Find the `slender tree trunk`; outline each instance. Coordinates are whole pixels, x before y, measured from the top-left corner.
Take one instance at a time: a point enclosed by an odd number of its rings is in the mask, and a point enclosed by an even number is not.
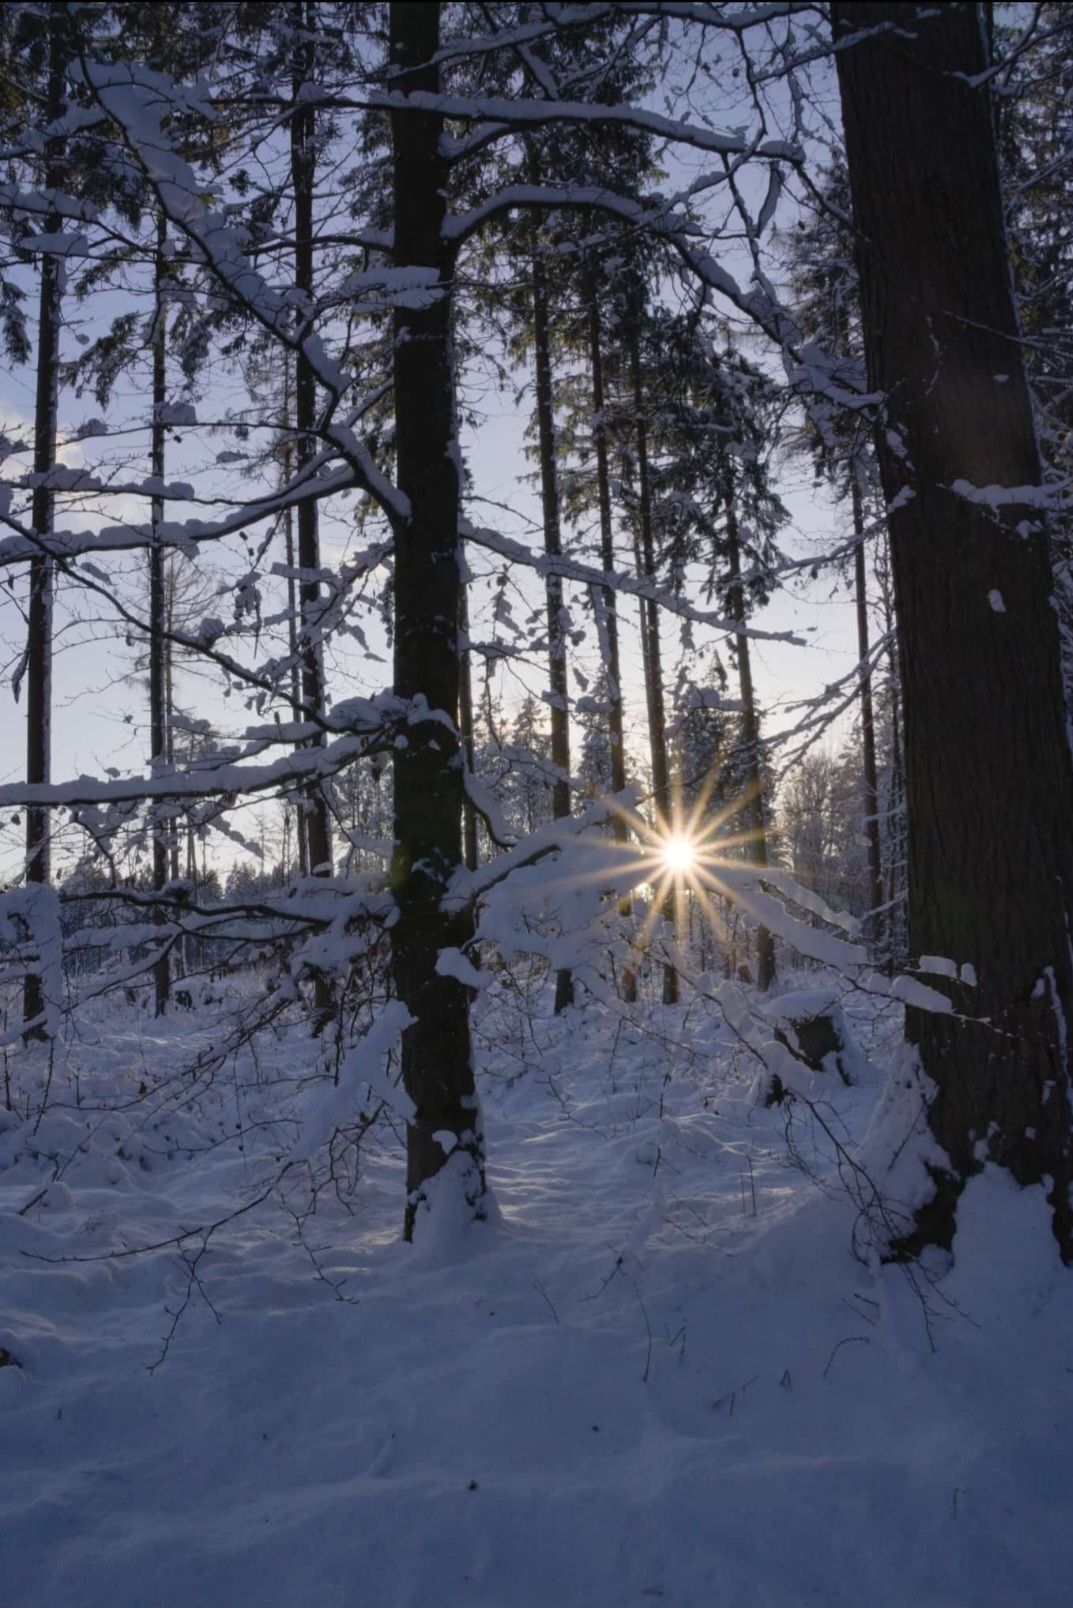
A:
[[[648,598],[641,600],[641,622],[656,830],[667,834],[673,827],[673,805],[667,747],[658,604]],[[638,568],[645,579],[653,579],[656,573],[645,401],[637,317],[631,318],[627,341],[635,424],[635,444],[638,484]],[[663,1004],[677,1004],[679,994],[677,970],[668,963],[663,968]],[[666,895],[661,913],[670,932],[675,932],[676,904],[673,888]]]
[[[176,588],[174,559],[165,565],[165,617],[166,631],[164,641],[165,722],[165,751],[167,768],[173,771],[175,766],[175,688],[173,639],[176,625]],[[178,815],[173,818],[169,842],[169,869],[171,880],[178,882],[182,875],[182,836]],[[190,939],[184,934],[175,951],[175,981],[190,971]]]
[[[612,573],[615,567],[612,506],[603,378],[601,320],[596,281],[592,275],[588,286],[589,308],[589,349],[593,416],[592,429],[595,458],[601,545],[601,563],[605,572]],[[607,643],[606,668],[608,692],[608,720],[612,790],[620,794],[626,785],[624,718],[616,594],[612,587],[603,590],[603,620]],[[616,815],[613,825],[616,840],[625,844],[630,836],[625,818]]]
[[[906,888],[908,850],[907,846],[906,803],[902,705],[896,635],[891,641],[888,651],[891,707],[891,775],[888,807],[890,852],[890,868],[887,884],[891,908],[887,923],[888,965],[892,968],[908,963]]]
[[[163,647],[165,707],[165,764],[170,771],[175,769],[175,707],[173,638],[175,629],[175,583],[174,560],[165,564],[164,579],[165,604],[164,608],[165,630]],[[169,873],[172,881],[179,881],[181,874],[181,845],[178,819],[173,817],[169,837]],[[177,964],[183,965],[184,946],[180,945],[176,953]]]
[[[150,610],[149,673],[150,709],[150,751],[151,773],[160,774],[166,766],[167,735],[165,554],[159,538],[165,507],[162,495],[154,495],[151,501],[152,544],[149,555]],[[152,380],[151,475],[158,488],[164,486],[166,433],[164,421],[167,372],[167,305],[163,294],[166,269],[166,220],[162,211],[158,214],[155,262],[155,306],[152,345]],[[168,880],[170,823],[158,806],[150,806],[152,818],[153,888],[160,895]],[[165,1014],[170,994],[170,953],[164,945],[154,965],[154,1005],[157,1018]],[[162,925],[167,918],[162,904],[154,911],[155,924]]]
[[[26,778],[28,785],[47,784],[51,778],[53,560],[43,553],[30,560],[27,661],[27,751]],[[62,268],[60,256],[46,253],[41,259],[35,412],[34,475],[49,475],[56,461],[61,285]],[[26,808],[26,884],[46,886],[51,881],[50,820],[47,806]],[[49,124],[59,119],[64,105],[65,27],[58,6],[49,15],[49,58],[46,113]],[[30,971],[24,981],[23,1016],[25,1039],[44,1039],[49,1035],[42,1019],[46,1005],[39,971]],[[31,518],[35,537],[46,539],[52,535],[54,523],[54,491],[39,483],[33,490]],[[58,189],[62,182],[62,141],[53,139],[46,142],[44,180],[46,189]],[[63,227],[61,218],[50,213],[45,226],[50,233]]]
[[[601,562],[605,573],[613,573],[615,566],[612,505],[603,372],[601,319],[596,274],[594,270],[588,277],[589,323],[589,349],[593,415],[592,428],[595,457],[601,543]],[[618,628],[617,599],[614,589],[607,587],[602,594],[602,618],[606,647],[605,663],[608,694],[608,726],[612,791],[619,795],[626,786],[624,714]],[[623,998],[630,1004],[638,998],[636,976],[631,966],[626,968],[622,981]],[[614,840],[625,847],[629,840],[629,829],[625,816],[616,811],[612,824]],[[632,916],[632,900],[627,898],[620,904],[620,915],[628,919]]]
[[[862,310],[870,388],[888,397],[878,454],[888,508],[904,694],[909,840],[909,931],[913,954],[943,956],[973,967],[977,986],[946,985],[958,1015],[907,1011],[907,1033],[935,1087],[928,1117],[947,1162],[930,1167],[936,1190],[900,1249],[953,1242],[959,1191],[986,1158],[1006,1166],[1022,1185],[1044,1181],[1062,1256],[1073,1262],[1072,1166],[1068,1025],[1073,1017],[1069,922],[1073,869],[1073,764],[1068,741],[1047,529],[1031,490],[1041,484],[1041,467],[1012,296],[991,115],[982,14],[976,5],[835,4],[832,19],[838,34],[879,26],[886,30],[837,54],[854,216],[859,231]],[[1009,487],[1004,496],[973,496],[973,488]]]
[[[294,109],[290,119],[290,154],[295,213],[294,267],[296,288],[301,298],[303,315],[311,316],[314,300],[314,200],[316,157],[316,110],[311,102],[301,100],[303,85],[315,83],[315,36],[317,21],[315,0],[296,0],[290,9],[296,37],[293,76]],[[307,497],[299,503],[297,513],[299,565],[303,573],[300,589],[303,650],[302,689],[307,718],[322,714],[326,705],[320,632],[319,534],[316,502]],[[296,468],[300,475],[315,455],[317,408],[315,373],[302,348],[298,350],[295,363]],[[312,782],[307,790],[305,832],[310,874],[328,877],[333,873],[330,808],[323,783]],[[314,979],[315,1031],[323,1028],[332,1008],[332,980],[319,971]],[[312,746],[324,746],[323,730],[310,739]]]
[[[294,574],[295,562],[295,546],[293,508],[288,507],[284,516],[284,537],[286,564],[289,572],[287,581],[289,650],[291,659],[290,682],[290,702],[292,718],[298,724],[302,719],[302,697],[298,639],[299,633],[297,587]],[[308,819],[303,801],[299,800],[295,809],[296,854],[299,872],[302,877],[309,876],[310,868],[306,824]],[[289,480],[291,451],[289,445],[284,448],[285,474]]]
[[[291,718],[297,725],[302,719],[302,669],[299,651],[299,600],[295,572],[295,557],[294,509],[289,504],[284,513],[285,560],[287,569],[288,637],[290,668],[289,675]],[[285,361],[284,371],[283,432],[282,460],[284,483],[290,485],[293,455],[293,429],[289,361]],[[305,807],[300,799],[295,808],[295,827],[298,870],[302,877],[308,876],[310,871]]]
[[[406,1237],[411,1239],[426,1186],[444,1165],[447,1153],[436,1134],[454,1135],[450,1166],[462,1165],[458,1184],[475,1219],[486,1215],[483,1138],[473,1072],[467,990],[458,980],[435,969],[442,950],[463,945],[472,934],[472,912],[445,909],[445,895],[462,859],[463,780],[459,737],[460,489],[455,420],[451,313],[453,261],[443,235],[449,171],[442,150],[444,118],[437,112],[396,109],[390,113],[393,151],[395,268],[421,271],[438,285],[439,294],[422,306],[397,305],[394,315],[394,386],[398,485],[408,501],[408,512],[395,518],[395,691],[402,699],[422,702],[448,720],[416,718],[407,728],[407,745],[394,753],[394,850],[391,878],[399,915],[390,932],[395,990],[413,1018],[402,1039],[402,1079],[416,1110],[408,1130]],[[440,93],[440,69],[432,62],[439,46],[439,3],[392,0],[389,13],[391,81],[396,92]]]
[[[854,533],[856,540],[854,556],[855,599],[858,642],[865,821],[869,872],[869,897],[872,914],[868,924],[873,945],[877,951],[881,946],[884,923],[882,911],[884,901],[879,814],[879,802],[871,670],[868,664],[870,646],[865,555],[863,502],[856,466],[851,464],[851,493]]]
[[[561,529],[546,271],[541,257],[535,252],[532,264],[533,288],[534,359],[541,477],[541,490],[545,551],[551,557],[562,556]],[[549,571],[546,578],[551,737],[551,756],[555,774],[552,789],[553,817],[559,819],[571,815],[570,770],[569,701],[564,603],[562,576]],[[569,970],[557,971],[554,1008],[557,1015],[573,1003],[573,983]]]
[[[886,902],[884,936],[884,967],[891,973],[907,964],[908,955],[905,934],[905,817],[902,706],[894,606],[889,557],[889,539],[885,538],[877,549],[875,570],[885,643],[885,665],[883,681],[888,710],[889,729],[886,780],[881,816]]]
[[[742,712],[742,732],[747,778],[747,795],[742,814],[748,834],[746,852],[751,863],[761,871],[769,864],[768,856],[759,725],[752,674],[749,640],[743,633],[735,637],[734,652],[738,670]],[[736,625],[744,625],[746,617],[744,590],[741,580],[740,535],[730,487],[726,509],[727,562],[730,579],[727,596],[729,614]],[[761,924],[757,926],[757,986],[764,992],[772,986],[776,975],[774,941],[769,930]]]
[[[463,582],[460,589],[460,631],[465,643],[460,655],[459,721],[466,771],[472,777],[475,771],[474,723],[471,672],[471,657],[468,645],[468,586]],[[467,870],[476,871],[479,862],[478,846],[477,814],[468,793],[464,800],[463,819],[463,858]]]

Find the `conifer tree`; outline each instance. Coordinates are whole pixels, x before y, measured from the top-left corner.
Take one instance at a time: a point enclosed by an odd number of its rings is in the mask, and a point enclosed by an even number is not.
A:
[[[54,241],[40,252],[34,426],[32,529],[37,540],[47,540],[53,530],[55,495],[49,480],[57,460],[61,309],[64,267],[60,249]],[[30,787],[51,781],[54,564],[44,550],[30,560],[26,670],[27,755],[26,780]],[[66,74],[71,50],[65,8],[51,6],[41,30],[42,37],[29,43],[31,58],[41,58],[43,145],[42,186],[46,194],[58,192],[64,184],[65,141],[56,130],[67,98]],[[51,882],[50,818],[48,808],[32,804],[26,808],[26,883],[36,888]],[[28,1038],[45,1038],[45,1002],[40,971],[30,970],[25,979],[23,1005],[24,1034]],[[43,221],[45,238],[59,234],[62,222],[58,212],[50,212]]]
[[[976,4],[907,8],[882,4],[836,4],[833,13],[853,212],[859,233],[859,272],[869,388],[886,397],[879,456],[888,511],[904,687],[909,838],[909,937],[914,955],[950,959],[961,966],[948,1014],[909,1009],[906,1030],[934,1087],[927,1114],[945,1159],[930,1165],[934,1190],[902,1248],[952,1244],[960,1191],[987,1158],[1008,1168],[1021,1184],[1045,1181],[1060,1251],[1073,1262],[1073,1138],[1067,1022],[1073,1013],[1073,967],[1068,938],[1069,890],[1073,885],[1073,780],[1038,448],[1011,293],[982,16]]]

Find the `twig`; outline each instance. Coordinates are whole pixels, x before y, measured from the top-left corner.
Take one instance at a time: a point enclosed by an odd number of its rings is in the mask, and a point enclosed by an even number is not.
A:
[[[827,1379],[834,1361],[835,1357],[842,1346],[852,1343],[862,1343],[867,1345],[871,1343],[869,1337],[856,1335],[845,1337],[836,1344],[831,1353],[822,1375],[822,1379]]]

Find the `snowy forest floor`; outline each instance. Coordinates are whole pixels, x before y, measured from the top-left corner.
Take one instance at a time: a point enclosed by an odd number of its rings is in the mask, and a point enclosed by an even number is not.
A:
[[[4,1608],[300,1608],[628,1608],[762,1608],[766,1605],[1020,1605],[1070,1601],[1073,1551],[1069,1450],[1073,1403],[1073,1282],[1053,1251],[1041,1190],[1022,1192],[991,1168],[966,1192],[953,1269],[922,1300],[898,1266],[865,1266],[850,1252],[856,1207],[837,1182],[830,1144],[807,1112],[796,1123],[794,1164],[781,1110],[757,1107],[752,1075],[712,1016],[658,1008],[634,1028],[595,1005],[551,1021],[542,995],[532,1022],[514,1007],[485,1005],[480,1049],[491,1174],[502,1220],[411,1248],[401,1244],[402,1161],[395,1135],[368,1138],[356,1187],[322,1188],[309,1218],[300,1167],[262,1204],[219,1230],[192,1276],[176,1250],[109,1257],[211,1223],[258,1196],[294,1140],[295,1079],[311,1060],[310,1040],[290,1029],[226,1066],[195,1099],[185,1069],[224,1032],[224,1004],[156,1023],[110,1001],[55,1058],[48,1111],[36,1122],[47,1068],[21,1057],[20,1084],[36,1101],[30,1117],[0,1111],[0,1342],[19,1364],[0,1368],[0,1601]],[[856,1089],[813,1079],[827,1121],[854,1153],[872,1121],[897,1025],[857,1010],[853,1020],[874,1066]]]

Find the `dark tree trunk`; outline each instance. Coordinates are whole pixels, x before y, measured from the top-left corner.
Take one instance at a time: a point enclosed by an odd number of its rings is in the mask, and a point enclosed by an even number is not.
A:
[[[612,505],[603,377],[601,316],[594,275],[589,284],[589,352],[592,390],[593,432],[601,544],[601,564],[606,573],[615,570]],[[619,793],[626,787],[624,723],[616,593],[610,586],[603,591],[603,620],[607,643],[606,666],[608,689],[608,719],[612,791]],[[628,825],[623,817],[615,816],[614,833],[617,842],[628,842]]]
[[[449,173],[441,149],[444,121],[437,112],[396,109],[391,114],[394,167],[394,263],[399,269],[420,269],[434,278],[440,294],[423,307],[396,306],[394,317],[394,388],[398,482],[410,511],[395,520],[395,692],[404,700],[421,700],[450,721],[415,718],[394,758],[394,850],[391,880],[400,916],[390,931],[396,992],[415,1020],[402,1037],[402,1079],[416,1110],[408,1131],[406,1236],[411,1237],[425,1187],[446,1161],[437,1133],[451,1133],[467,1165],[458,1185],[476,1219],[487,1212],[482,1130],[473,1074],[467,991],[461,982],[435,970],[441,950],[462,945],[472,934],[472,914],[445,909],[445,894],[462,858],[463,771],[457,727],[459,698],[458,622],[460,609],[459,468],[455,427],[451,324],[453,261],[442,236]],[[391,0],[390,57],[395,91],[440,93],[440,71],[432,62],[439,43],[439,3]]]
[[[173,564],[165,569],[164,587],[165,601],[165,631],[163,647],[165,706],[165,761],[168,770],[175,770],[175,720],[174,653],[173,641],[176,624],[175,572]],[[179,881],[181,874],[181,843],[178,817],[173,817],[169,837],[169,871],[172,881]],[[186,971],[186,940],[184,937],[175,953],[176,965]]]
[[[908,960],[907,917],[907,845],[905,776],[900,666],[892,616],[890,624],[891,638],[888,650],[891,738],[890,783],[888,791],[888,856],[889,868],[886,883],[890,908],[887,919],[888,967],[904,966]]]
[[[534,255],[532,266],[533,287],[534,360],[545,552],[551,557],[561,557],[562,550],[546,272],[539,253]],[[562,577],[549,571],[546,577],[551,738],[551,757],[555,774],[552,789],[553,817],[559,819],[571,815],[569,704],[563,586]],[[554,1008],[557,1015],[573,1003],[573,983],[569,970],[557,971]]]
[[[856,540],[854,559],[855,600],[860,670],[860,697],[865,820],[868,856],[870,916],[867,928],[875,950],[881,947],[884,922],[882,908],[884,903],[872,678],[868,660],[870,650],[864,536],[864,521],[862,497],[855,466],[851,464],[851,493],[854,533]]]
[[[889,537],[885,537],[876,552],[875,574],[885,642],[883,685],[889,726],[885,781],[881,803],[883,881],[886,895],[883,953],[884,968],[892,973],[908,964],[906,935],[906,887],[905,815],[902,706],[896,625],[889,554]]]
[[[28,785],[47,784],[51,778],[53,559],[43,554],[30,560],[27,661],[27,751],[26,778]],[[47,475],[56,464],[61,284],[61,258],[49,253],[41,260],[35,408],[34,475]],[[30,805],[26,811],[26,884],[47,886],[51,879],[50,824],[48,808]],[[58,6],[49,15],[49,58],[46,115],[50,124],[60,119],[64,105],[65,27]],[[30,971],[24,982],[23,1019],[26,1039],[48,1037],[42,1017],[46,1006],[39,972]],[[39,483],[32,495],[32,525],[35,536],[46,539],[53,533],[55,492]],[[62,141],[54,138],[46,143],[44,181],[47,190],[58,189],[63,182]],[[63,220],[51,213],[44,226],[49,233],[61,229]]]
[[[467,775],[473,776],[475,767],[474,722],[471,673],[471,657],[468,645],[469,618],[467,586],[464,581],[460,588],[459,619],[460,631],[466,643],[460,654],[459,713],[459,726]],[[463,859],[467,870],[475,871],[479,864],[477,813],[468,794],[464,800],[463,821]]]
[[[860,281],[870,388],[887,394],[887,416],[878,449],[889,516],[904,695],[909,845],[909,918],[911,951],[972,964],[979,986],[948,985],[956,1009],[987,1023],[909,1010],[906,1030],[935,1086],[929,1120],[948,1162],[932,1169],[936,1192],[900,1249],[953,1242],[958,1194],[985,1157],[1007,1166],[1022,1185],[1045,1180],[1062,1257],[1073,1262],[1068,1024],[1073,1018],[1073,981],[1068,922],[1073,872],[1073,763],[1068,742],[1047,531],[1030,494],[993,502],[963,494],[973,487],[1038,488],[1041,470],[1012,297],[988,88],[979,81],[988,66],[981,13],[974,4],[915,10],[904,5],[835,4],[832,15],[837,33],[881,25],[897,27],[838,53],[854,217],[860,232]]]
[[[667,747],[658,604],[647,598],[641,600],[641,626],[656,830],[666,835],[673,829],[674,815]],[[656,571],[644,383],[641,364],[638,315],[630,319],[627,340],[632,396],[638,489],[637,555],[639,572],[646,579],[654,579]],[[668,963],[663,967],[663,1004],[676,1004],[679,996],[677,970]],[[676,926],[676,901],[673,889],[667,892],[662,911],[663,919],[672,934]]]
[[[765,806],[759,728],[748,636],[741,634],[735,637],[734,644],[742,706],[742,735],[747,781],[746,799],[741,814],[748,835],[744,849],[749,861],[762,871],[768,864]],[[726,511],[727,562],[730,580],[727,593],[728,610],[735,625],[744,625],[746,617],[744,590],[741,580],[740,539],[731,486]],[[775,979],[775,954],[772,933],[762,925],[757,926],[757,986],[763,991],[769,990]]]
[[[615,566],[612,505],[603,373],[601,320],[596,273],[592,272],[588,278],[589,318],[589,355],[592,387],[593,431],[601,543],[601,563],[605,572],[613,573]],[[608,697],[608,727],[612,792],[621,793],[626,785],[624,715],[618,629],[617,599],[614,588],[605,588],[597,606],[602,606],[603,631],[606,641],[606,673]],[[624,846],[629,842],[629,828],[625,816],[616,810],[612,825],[615,841]],[[623,996],[629,1004],[637,999],[636,977],[631,967],[626,969],[622,981]],[[632,901],[627,897],[620,906],[620,914],[627,919],[632,915]]]
[[[151,498],[152,545],[149,556],[150,607],[149,674],[150,708],[150,762],[153,775],[165,769],[167,756],[167,712],[165,554],[159,539],[165,504],[161,494]],[[155,303],[152,345],[152,381],[151,474],[158,487],[164,483],[166,434],[163,414],[166,402],[167,305],[163,294],[166,271],[166,221],[163,212],[158,215],[155,263]],[[159,894],[164,889],[169,877],[169,840],[171,824],[159,806],[150,806],[152,825],[153,888]],[[154,1005],[157,1018],[166,1013],[170,991],[170,951],[164,944],[154,965]],[[162,926],[167,915],[162,905],[155,909],[154,921]]]
[[[290,660],[289,683],[291,718],[297,725],[302,719],[301,662],[299,652],[299,599],[294,571],[296,557],[293,507],[289,504],[284,513],[285,560],[287,569],[288,641]],[[282,461],[284,484],[289,485],[292,472],[293,444],[293,425],[290,389],[290,364],[285,360],[282,428],[284,435]],[[310,870],[306,824],[306,810],[300,797],[295,809],[296,855],[300,875],[306,877]]]
[[[291,664],[289,687],[292,719],[299,724],[302,719],[302,696],[298,641],[299,635],[297,584],[293,573],[296,560],[293,509],[288,507],[284,516],[284,536],[286,564],[289,572],[287,585],[288,607],[288,633]],[[310,872],[307,827],[307,814],[303,801],[299,800],[295,812],[296,852],[299,874],[304,877]],[[288,445],[285,450],[285,476],[290,479],[290,449]]]
[[[300,295],[303,320],[311,318],[314,300],[314,197],[316,162],[316,111],[312,102],[300,100],[303,85],[315,83],[315,33],[317,22],[314,0],[297,0],[290,10],[296,38],[293,77],[294,108],[290,120],[290,154],[295,213],[294,262],[296,288]],[[316,502],[307,497],[297,505],[298,561],[303,574],[300,590],[303,651],[302,692],[308,719],[321,715],[326,708],[320,631],[319,534]],[[296,469],[300,476],[315,454],[317,407],[315,373],[305,353],[299,348],[295,363]],[[311,875],[332,875],[332,839],[329,807],[323,784],[313,782],[308,788],[305,809],[305,839]],[[322,1028],[333,1006],[330,977],[318,972],[314,981],[315,1028]],[[326,735],[319,731],[310,742],[322,747]]]

